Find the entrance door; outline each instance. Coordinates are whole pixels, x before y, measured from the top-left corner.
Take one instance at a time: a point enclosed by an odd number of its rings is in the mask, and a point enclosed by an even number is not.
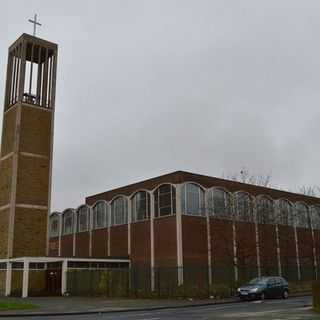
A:
[[[61,295],[61,269],[48,269],[47,272],[47,291],[49,295]]]

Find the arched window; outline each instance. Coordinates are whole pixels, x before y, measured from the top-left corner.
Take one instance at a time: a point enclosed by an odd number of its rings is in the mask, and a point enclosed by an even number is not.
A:
[[[100,201],[96,203],[93,208],[93,229],[95,229],[104,228],[108,226],[108,206],[106,202],[104,201]]]
[[[139,221],[146,220],[150,219],[150,194],[145,191],[138,191],[133,197],[131,201],[132,201],[132,221],[134,222]]]
[[[63,212],[63,235],[65,235],[72,234],[74,230],[74,211],[71,209],[67,209],[67,210]]]
[[[128,209],[127,200],[124,196],[120,196],[118,197],[112,201],[111,206],[111,225],[116,225],[127,224],[128,222]]]
[[[159,217],[163,216],[172,215],[176,213],[176,194],[175,187],[169,184],[164,184],[157,188],[154,193],[155,201],[155,217]]]
[[[260,196],[258,197],[257,198],[257,223],[264,224],[275,224],[275,220],[274,207],[273,200],[265,196]]]
[[[205,216],[205,209],[204,192],[201,187],[195,184],[191,183],[187,183],[182,186],[182,212],[187,215]]]
[[[214,188],[210,190],[209,189],[208,198],[208,203],[207,201],[208,211],[209,215],[213,215],[218,218],[227,219],[232,219],[232,213],[231,198],[230,194],[223,189],[219,188]]]
[[[279,215],[277,218],[278,223],[282,225],[287,225],[292,226],[294,225],[293,212],[293,207],[291,203],[288,200],[282,199],[280,200],[279,201]]]
[[[320,230],[320,207],[318,206],[312,206],[311,211],[311,218],[312,228],[318,230]]]
[[[89,230],[89,224],[90,210],[88,206],[86,205],[82,205],[77,211],[77,232],[84,232]]]
[[[236,194],[236,204],[237,214],[236,216],[238,220],[246,222],[254,222],[254,220],[252,206],[251,200],[248,194],[244,192],[239,192],[237,193]]]
[[[50,237],[55,237],[59,236],[60,224],[60,218],[59,213],[52,213],[50,217],[50,229],[49,231]]]
[[[310,227],[310,223],[309,216],[308,208],[305,204],[301,203],[296,203],[295,208],[296,208],[295,215],[295,223],[296,227],[304,228],[308,228]]]

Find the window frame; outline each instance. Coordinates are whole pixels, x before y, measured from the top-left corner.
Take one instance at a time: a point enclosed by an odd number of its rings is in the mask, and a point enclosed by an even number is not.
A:
[[[55,212],[51,214],[49,219],[50,225],[49,230],[49,234],[50,238],[60,237],[61,220],[60,213],[56,212]],[[54,234],[52,231],[52,223],[56,221],[57,223],[57,230]]]
[[[294,205],[290,200],[283,198],[279,199],[278,200],[278,207],[279,213],[277,217],[276,218],[277,224],[280,225],[294,227],[295,222],[294,221]],[[281,205],[282,203],[286,203],[287,205],[286,207],[291,209],[287,212],[287,214],[286,223],[283,223],[283,215]]]
[[[109,213],[109,205],[107,201],[103,200],[98,200],[92,207],[92,230],[95,230],[107,228],[109,225],[109,218],[110,220]],[[97,223],[98,218],[97,220],[98,213],[97,208],[101,205],[103,205],[104,212],[103,213],[103,225],[101,226],[100,227]]]
[[[86,205],[81,205],[76,211],[76,231],[77,233],[88,232],[90,229],[90,208],[89,206],[85,204]],[[85,229],[81,228],[81,224],[80,226],[81,220],[81,216],[85,214],[81,211],[85,208],[86,210],[86,227]]]
[[[126,196],[122,195],[117,195],[119,196],[114,197],[111,202],[110,204],[111,208],[111,217],[110,226],[113,226],[124,225],[128,224],[129,220],[128,204],[128,200]],[[115,218],[116,212],[114,211],[118,208],[116,207],[117,203],[121,200],[122,200],[124,204],[123,207],[123,211],[122,213],[125,220],[125,222],[116,223],[117,220]]]
[[[181,200],[182,214],[190,216],[203,217],[207,216],[206,215],[205,204],[205,192],[204,188],[200,185],[196,183],[192,182],[187,182],[182,185],[181,192]],[[189,203],[188,202],[188,201],[193,198],[189,198],[188,194],[193,192],[187,189],[192,186],[197,188],[198,206],[197,213],[191,213],[190,208],[188,208]]]
[[[69,235],[74,234],[75,228],[75,210],[73,209],[66,209],[62,214],[62,235]],[[70,231],[67,232],[66,229],[66,217],[67,215],[71,217],[71,226]]]
[[[169,183],[165,183],[160,185],[153,191],[154,201],[154,219],[159,218],[172,216],[176,215],[176,188],[173,184]],[[164,186],[169,186],[170,188],[170,206],[160,206],[161,199],[160,196],[164,197],[164,196],[169,194],[169,192],[164,193],[160,194],[161,188],[166,187]],[[161,209],[165,209],[163,208],[170,208],[170,213],[168,214],[161,214]]]
[[[275,203],[275,201],[270,197],[266,195],[260,195],[256,197],[256,222],[259,224],[270,224],[275,225],[276,223]],[[269,202],[270,205],[271,203],[271,207],[272,211],[268,210],[268,217],[266,220],[264,214],[262,219],[262,215],[260,213],[260,208],[261,208],[260,204],[264,202]],[[272,213],[272,217],[270,219],[270,212]],[[263,210],[265,210],[266,206],[263,206]]]
[[[146,190],[137,190],[132,196],[130,200],[131,202],[131,222],[134,223],[144,221],[149,221],[151,218],[151,197],[150,193]],[[138,195],[142,194],[143,192],[145,195],[145,207],[146,209],[145,214],[143,219],[138,219],[138,215],[137,200]],[[142,199],[143,200],[138,200],[140,201],[144,200]]]
[[[255,223],[255,217],[254,217],[252,196],[247,192],[243,191],[237,191],[235,194],[236,211],[235,216],[235,220],[240,222]],[[248,201],[248,206],[250,210],[248,214],[241,216],[239,208],[240,208],[239,204],[239,200],[241,200],[240,196],[242,195],[245,196],[245,197]],[[247,220],[246,218],[247,216]]]
[[[232,203],[232,194],[227,190],[221,187],[213,187],[208,190],[207,205],[208,211],[208,215],[219,219],[228,220],[233,220]],[[219,210],[219,212],[217,212],[217,208],[216,204],[219,203],[216,201],[221,201],[222,199],[220,196],[218,198],[217,196],[219,193],[223,195],[223,206],[223,210]]]
[[[310,216],[311,226],[313,230],[320,230],[320,205],[312,205],[310,209]],[[317,217],[315,220],[315,214]],[[316,220],[319,221],[315,223]]]
[[[308,205],[303,202],[296,202],[295,204],[294,223],[295,227],[298,228],[310,229],[311,225],[311,223],[309,209]],[[301,220],[302,219],[297,217],[300,216],[301,212],[302,211],[297,208],[301,207],[300,208],[304,207],[306,216]],[[304,219],[304,223],[300,223],[303,221]]]

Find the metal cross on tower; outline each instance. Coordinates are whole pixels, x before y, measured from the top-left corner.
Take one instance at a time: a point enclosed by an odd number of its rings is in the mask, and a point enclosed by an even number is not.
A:
[[[37,24],[39,26],[43,25],[41,24],[37,21],[37,14],[34,15],[34,20],[31,19],[27,20],[31,23],[33,23],[33,36],[36,36],[36,28]]]

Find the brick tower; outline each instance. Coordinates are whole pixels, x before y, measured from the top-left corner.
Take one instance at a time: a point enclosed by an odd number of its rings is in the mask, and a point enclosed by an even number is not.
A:
[[[52,161],[54,115],[56,80],[57,54],[57,45],[28,34],[24,34],[9,47],[4,107],[0,165],[0,258],[45,256],[47,252],[47,236],[48,214],[50,207]]]

